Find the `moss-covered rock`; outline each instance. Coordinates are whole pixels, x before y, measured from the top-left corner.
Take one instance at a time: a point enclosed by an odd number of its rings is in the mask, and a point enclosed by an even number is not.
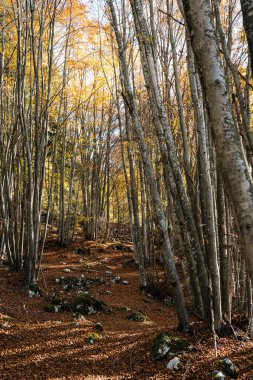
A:
[[[48,304],[44,306],[44,310],[48,312],[55,312],[55,310],[54,305],[50,304]]]
[[[223,361],[223,371],[233,379],[236,379],[238,376],[238,369],[231,360],[230,358],[225,358]]]
[[[171,353],[185,353],[191,351],[193,347],[192,346],[188,341],[179,337],[172,337],[171,340]]]
[[[111,311],[109,307],[102,301],[95,298],[88,294],[86,294],[79,297],[77,297],[71,305],[72,311],[77,312],[85,314],[94,314],[98,312],[110,313]]]
[[[34,298],[41,297],[43,294],[42,289],[38,286],[39,285],[35,283],[31,283],[29,286],[28,291],[30,298],[36,297]]]
[[[102,301],[98,300],[87,293],[77,297],[71,302],[69,300],[65,299],[54,293],[50,296],[45,299],[47,303],[45,310],[49,312],[69,312],[81,314],[94,314],[100,312],[107,313],[111,312],[110,308]]]
[[[165,357],[169,354],[179,354],[186,353],[192,350],[192,346],[189,342],[184,339],[177,337],[173,337],[166,331],[163,332],[156,336],[153,342],[152,349],[153,359],[157,360],[161,359]]]
[[[65,312],[72,312],[72,307],[71,303],[67,300],[63,300],[62,304],[61,305],[60,311]]]
[[[118,250],[124,252],[131,252],[133,251],[131,247],[125,245],[119,244],[113,244],[108,247],[109,248],[114,250]]]
[[[91,278],[85,277],[87,278],[69,277],[65,277],[61,277],[56,279],[55,281],[57,284],[61,284],[64,285],[64,290],[68,291],[72,291],[79,290],[86,291],[91,288],[95,286],[100,285],[104,283],[103,279],[95,278]]]
[[[101,333],[104,332],[104,328],[102,324],[98,322],[96,324],[95,322],[95,327],[96,331]]]
[[[75,252],[81,255],[90,255],[91,253],[91,249],[88,247],[79,247],[75,250],[77,251]]]
[[[212,374],[212,379],[221,380],[225,380],[226,376],[225,375],[222,371],[213,371]]]
[[[161,333],[154,338],[152,348],[152,354],[154,359],[157,360],[163,359],[163,358],[167,356],[167,355],[171,349],[171,338],[170,334],[166,331],[165,331]]]
[[[127,306],[115,306],[114,308],[115,310],[124,311],[129,311],[132,309]]]
[[[88,342],[86,343],[93,344],[98,340],[102,338],[101,337],[100,334],[93,332],[89,334],[86,340]]]
[[[134,322],[145,322],[149,320],[149,318],[143,313],[139,311],[132,313],[131,315],[127,316],[127,319]]]
[[[52,295],[45,297],[45,300],[47,303],[44,308],[47,312],[62,312],[66,311],[70,312],[71,310],[71,305],[68,300],[67,300],[63,298],[58,294],[57,293],[53,293]]]
[[[53,305],[61,305],[63,303],[63,299],[59,294],[55,293],[54,293],[50,296],[45,297],[45,300]]]

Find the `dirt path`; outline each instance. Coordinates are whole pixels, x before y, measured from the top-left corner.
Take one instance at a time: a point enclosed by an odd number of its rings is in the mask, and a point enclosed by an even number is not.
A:
[[[39,284],[43,291],[44,296],[55,292],[65,297],[73,297],[74,292],[68,295],[61,285],[55,283],[55,279],[64,276],[103,278],[105,283],[89,290],[93,296],[105,302],[112,310],[111,314],[98,313],[86,316],[86,320],[75,322],[74,315],[68,312],[50,313],[44,310],[45,302],[44,298],[30,298],[25,288],[20,274],[11,273],[5,268],[0,268],[0,376],[0,380],[65,379],[111,379],[202,379],[212,379],[211,370],[220,368],[219,359],[229,355],[240,368],[240,379],[253,379],[253,344],[249,342],[241,342],[230,339],[219,339],[219,356],[216,360],[212,338],[201,322],[192,320],[194,334],[186,338],[194,345],[195,350],[181,358],[182,368],[178,373],[171,373],[166,367],[168,360],[157,362],[153,361],[150,350],[154,336],[162,330],[168,330],[176,336],[181,336],[176,330],[177,324],[174,307],[167,307],[160,301],[154,300],[140,294],[138,272],[130,253],[109,249],[107,245],[96,245],[90,242],[84,244],[91,248],[91,253],[84,258],[75,252],[75,246],[61,249],[53,246],[47,248],[43,262],[43,274]],[[145,322],[131,322],[127,318],[134,310],[141,310],[150,319]],[[95,323],[99,323],[105,328],[93,345],[86,341],[99,327]],[[115,277],[120,276],[119,283],[112,281]],[[70,273],[65,273],[63,269],[71,269]],[[6,316],[11,316],[12,320],[6,320]],[[10,327],[3,328],[6,322]],[[128,281],[125,285],[122,281]]]

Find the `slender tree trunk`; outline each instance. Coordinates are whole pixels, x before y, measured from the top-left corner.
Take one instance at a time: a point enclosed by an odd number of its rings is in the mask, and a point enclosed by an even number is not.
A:
[[[208,281],[206,268],[197,231],[190,204],[184,187],[183,180],[176,152],[173,135],[171,129],[163,102],[161,94],[159,82],[157,76],[157,69],[152,50],[152,40],[148,31],[141,0],[130,0],[132,8],[140,50],[143,72],[149,96],[150,104],[153,113],[156,132],[164,162],[164,169],[168,171],[168,160],[171,167],[181,205],[191,238],[191,242],[199,273],[201,273],[199,279],[201,286],[201,291],[205,314],[208,314],[209,307],[208,294]]]
[[[219,58],[219,49],[211,16],[211,10],[209,0],[183,0],[185,17],[191,38],[193,49],[200,74],[201,81],[209,115],[217,156],[222,169],[222,173],[226,186],[230,192],[238,223],[240,230],[240,236],[243,244],[251,278],[253,279],[253,186],[252,181],[243,151],[237,127],[234,120],[223,67]]]
[[[251,74],[253,79],[253,4],[252,0],[241,0],[241,4],[243,17],[244,28],[246,33],[247,38],[251,64]]]
[[[170,284],[171,284],[175,303],[176,303],[177,310],[180,327],[184,330],[188,330],[188,322],[183,293],[180,284],[178,274],[176,269],[168,232],[166,219],[158,191],[153,169],[148,152],[148,149],[145,141],[136,103],[130,83],[125,49],[124,48],[119,30],[114,7],[112,0],[107,0],[110,9],[113,27],[118,45],[120,62],[123,79],[122,83],[124,92],[123,95],[128,106],[129,110],[138,140],[140,152],[142,157],[146,177],[149,185],[156,218],[156,223],[163,240],[164,247],[163,256]]]

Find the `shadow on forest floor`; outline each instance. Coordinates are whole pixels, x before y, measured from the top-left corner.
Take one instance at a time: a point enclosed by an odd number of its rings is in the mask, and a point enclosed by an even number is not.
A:
[[[87,315],[78,327],[73,324],[74,316],[70,313],[49,313],[44,310],[45,303],[43,297],[38,299],[28,297],[21,274],[11,273],[5,268],[0,268],[0,322],[2,326],[4,314],[15,318],[8,321],[10,328],[0,330],[0,380],[65,379],[161,379],[175,379],[204,380],[211,379],[212,370],[220,368],[220,359],[229,356],[240,368],[240,379],[253,379],[253,342],[238,342],[230,338],[223,338],[218,340],[218,351],[219,357],[215,359],[215,353],[212,336],[203,323],[198,321],[193,316],[191,322],[195,333],[191,336],[186,337],[195,347],[194,351],[181,357],[182,368],[179,372],[173,373],[166,369],[166,365],[169,360],[154,362],[150,350],[154,336],[162,330],[168,330],[174,335],[183,335],[176,331],[177,323],[174,306],[166,307],[162,301],[150,299],[140,294],[138,273],[135,265],[128,265],[131,255],[118,251],[107,250],[103,244],[104,252],[97,252],[93,241],[91,256],[83,257],[75,252],[75,245],[61,248],[51,245],[47,248],[44,258],[42,275],[39,284],[45,295],[59,292],[64,298],[73,296],[64,291],[61,286],[55,283],[55,279],[60,276],[78,276],[104,278],[105,284],[94,287],[90,291],[93,296],[99,298],[112,308],[112,314],[101,314]],[[149,317],[149,321],[140,323],[127,320],[130,310],[140,310]],[[104,331],[92,345],[86,340],[94,331],[96,322],[102,323]],[[121,283],[113,283],[107,273],[108,269],[128,282],[127,286]],[[71,273],[64,273],[64,268],[71,268]]]

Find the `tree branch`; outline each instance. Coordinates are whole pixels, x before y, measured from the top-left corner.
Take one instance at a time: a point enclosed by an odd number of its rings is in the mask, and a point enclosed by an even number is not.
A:
[[[174,18],[172,14],[170,13],[168,13],[160,9],[157,10],[164,14],[168,16],[174,20],[174,21],[183,26],[184,26],[186,25],[182,22]]]

